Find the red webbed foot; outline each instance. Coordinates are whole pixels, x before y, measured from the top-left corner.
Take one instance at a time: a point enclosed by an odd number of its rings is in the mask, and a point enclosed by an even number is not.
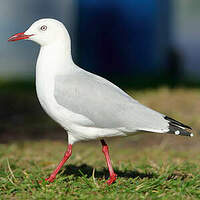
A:
[[[117,178],[117,174],[114,173],[112,176],[110,176],[109,180],[107,182],[108,185],[110,185],[115,182]]]
[[[45,181],[50,182],[51,183],[55,180],[56,176],[50,176],[50,177],[45,179]]]

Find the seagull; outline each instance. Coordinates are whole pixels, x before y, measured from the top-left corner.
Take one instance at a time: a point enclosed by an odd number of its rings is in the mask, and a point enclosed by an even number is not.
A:
[[[99,139],[102,145],[102,152],[104,153],[110,176],[107,182],[109,185],[116,181],[117,175],[114,171],[110,159],[108,146],[104,138],[118,136],[127,136],[135,134],[137,132],[143,132],[168,133],[176,135],[188,136],[192,137],[194,133],[190,133],[191,127],[190,127],[165,115],[151,109],[141,104],[111,82],[99,76],[84,70],[76,65],[73,61],[71,54],[71,42],[70,37],[63,23],[51,18],[46,18],[35,21],[25,32],[16,34],[8,38],[8,41],[29,40],[36,42],[41,46],[36,65],[36,89],[38,98],[41,105],[48,115],[65,129],[68,135],[68,147],[63,158],[51,175],[45,180],[52,183],[60,169],[72,154],[72,145],[78,141]]]

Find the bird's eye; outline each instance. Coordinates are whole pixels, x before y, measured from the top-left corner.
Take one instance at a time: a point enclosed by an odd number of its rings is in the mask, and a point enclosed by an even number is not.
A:
[[[40,29],[43,31],[47,30],[47,26],[45,25],[43,25],[43,27],[42,25]]]

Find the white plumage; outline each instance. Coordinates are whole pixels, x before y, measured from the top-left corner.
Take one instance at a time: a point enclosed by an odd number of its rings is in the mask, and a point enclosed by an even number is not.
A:
[[[193,136],[184,129],[189,127],[153,110],[139,103],[119,88],[107,80],[84,70],[75,65],[72,59],[71,52],[71,44],[69,34],[62,23],[53,19],[42,19],[35,22],[24,34],[25,39],[34,41],[41,45],[39,56],[37,60],[36,71],[36,84],[37,94],[40,102],[45,111],[69,133],[68,141],[71,145],[75,142],[81,140],[86,140],[116,136],[124,136],[133,134],[137,131],[142,131],[162,133],[173,133],[177,135],[184,135]],[[13,41],[20,39],[19,34],[12,37],[8,40]]]

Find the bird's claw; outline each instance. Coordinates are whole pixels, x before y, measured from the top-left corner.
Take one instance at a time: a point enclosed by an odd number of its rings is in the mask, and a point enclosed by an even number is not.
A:
[[[50,182],[50,183],[53,182],[56,177],[54,176],[50,176],[50,177],[45,179],[45,181]]]
[[[117,176],[118,175],[114,173],[114,174],[110,176],[109,180],[107,182],[108,185],[110,185],[116,181]]]
[[[50,176],[50,177],[43,180],[39,180],[38,183],[41,184],[45,181],[50,183],[53,182],[56,177],[54,176]]]

